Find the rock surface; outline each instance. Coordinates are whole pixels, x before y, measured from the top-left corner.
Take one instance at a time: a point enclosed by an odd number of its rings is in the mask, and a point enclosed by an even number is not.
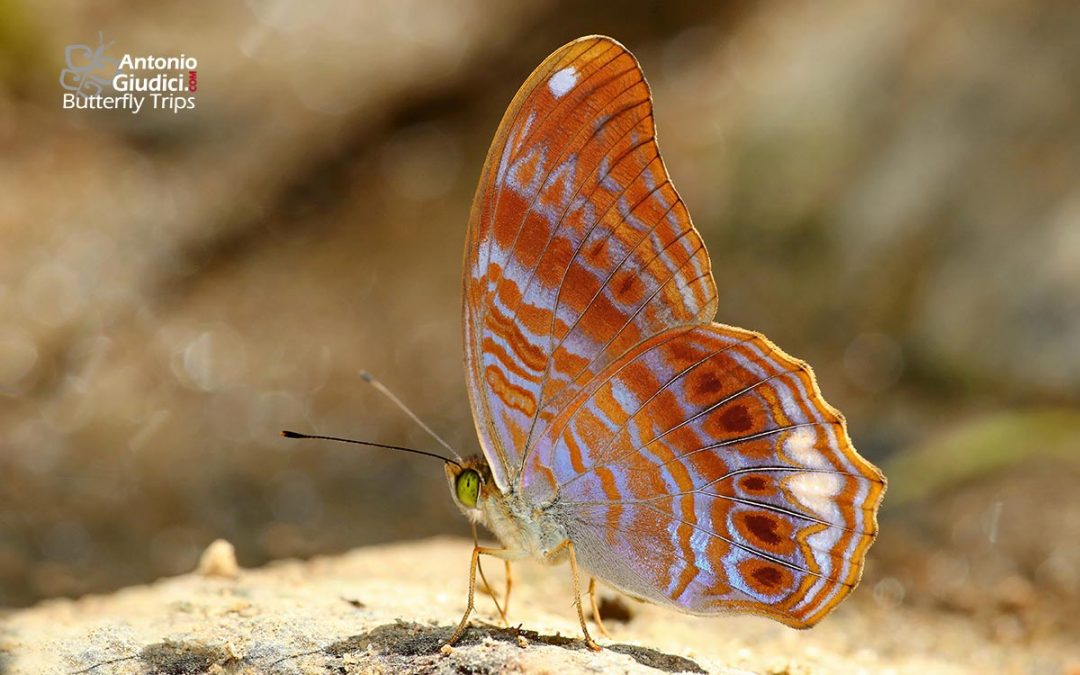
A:
[[[1041,663],[1047,672],[1067,669],[1069,664],[1047,656],[1064,645],[1027,645],[1023,650],[986,640],[970,621],[941,612],[922,612],[875,601],[875,588],[864,588],[815,630],[799,632],[756,618],[696,618],[616,598],[609,591],[602,592],[612,638],[599,640],[606,649],[595,654],[584,647],[572,608],[568,569],[516,563],[510,617],[517,629],[501,628],[491,599],[479,593],[473,625],[456,647],[439,649],[464,610],[469,541],[441,537],[414,543],[360,549],[338,557],[275,563],[259,570],[240,570],[235,579],[195,573],[79,600],[52,600],[7,616],[0,634],[0,652],[6,673],[342,673],[376,672],[471,673],[611,672],[626,673],[685,672],[735,673],[892,672],[946,673],[1026,668]],[[502,565],[489,565],[486,573],[496,588],[502,589]]]

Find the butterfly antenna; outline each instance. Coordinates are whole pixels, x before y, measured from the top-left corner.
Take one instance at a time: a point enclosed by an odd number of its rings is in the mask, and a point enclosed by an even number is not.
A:
[[[360,371],[360,377],[392,402],[435,440],[452,454],[456,458],[460,460],[461,458],[460,454],[441,437],[425,423],[395,395],[383,384],[367,371]]]
[[[326,440],[360,445],[406,452],[435,458],[447,463],[462,467],[459,461],[433,452],[400,446],[358,440],[334,436],[306,434],[288,430],[284,430],[279,433],[284,437],[295,439],[305,439]]]

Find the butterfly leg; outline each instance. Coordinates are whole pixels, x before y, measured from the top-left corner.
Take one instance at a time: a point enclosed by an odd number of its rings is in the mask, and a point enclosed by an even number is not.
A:
[[[477,561],[477,568],[484,586],[484,590],[492,599],[506,627],[510,627],[507,615],[509,594],[509,560],[505,561],[506,565],[507,579],[507,588],[505,602],[506,608],[500,605],[497,595],[492,586],[488,581],[478,558]],[[475,524],[470,522],[474,547],[478,547],[479,543],[477,529]]]
[[[509,559],[504,560],[505,566],[505,586],[503,618],[506,623],[507,627],[509,627],[509,623],[506,617],[509,610],[509,602],[512,586],[511,564]]]
[[[588,631],[581,600],[580,579],[573,542],[567,539],[552,550],[548,555],[553,555],[563,548],[567,548],[571,570],[573,587],[575,598],[575,603],[581,627],[583,632],[586,645],[591,649],[595,651],[600,651],[601,647],[592,639]]]
[[[509,628],[509,623],[506,610],[497,597],[497,593],[486,577],[483,570],[482,565],[477,559],[477,569],[480,575],[485,591],[491,598],[505,626]]]
[[[610,639],[611,635],[606,629],[601,617],[596,597],[596,581],[595,577],[590,577],[590,581],[588,591],[590,599],[594,620],[601,634],[605,637]]]
[[[474,597],[476,582],[476,573],[479,563],[479,556],[483,554],[501,557],[506,551],[506,549],[501,549],[482,547],[475,544],[472,553],[469,576],[467,607],[462,618],[454,632],[445,644],[452,645],[459,640],[467,628],[469,618],[474,608]]]

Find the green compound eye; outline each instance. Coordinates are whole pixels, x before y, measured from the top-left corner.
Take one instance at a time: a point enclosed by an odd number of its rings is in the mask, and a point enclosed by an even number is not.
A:
[[[471,508],[475,507],[477,502],[480,488],[480,475],[475,471],[467,468],[458,475],[455,485],[457,497],[460,502],[467,507]]]

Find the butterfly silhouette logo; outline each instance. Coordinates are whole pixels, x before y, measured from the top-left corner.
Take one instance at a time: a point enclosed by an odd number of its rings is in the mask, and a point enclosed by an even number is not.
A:
[[[106,55],[106,51],[115,44],[115,40],[105,44],[103,34],[99,31],[99,43],[96,48],[81,44],[68,45],[65,50],[65,59],[66,67],[60,72],[60,84],[66,90],[74,92],[78,96],[87,98],[99,95],[108,87],[119,68],[120,60]]]

